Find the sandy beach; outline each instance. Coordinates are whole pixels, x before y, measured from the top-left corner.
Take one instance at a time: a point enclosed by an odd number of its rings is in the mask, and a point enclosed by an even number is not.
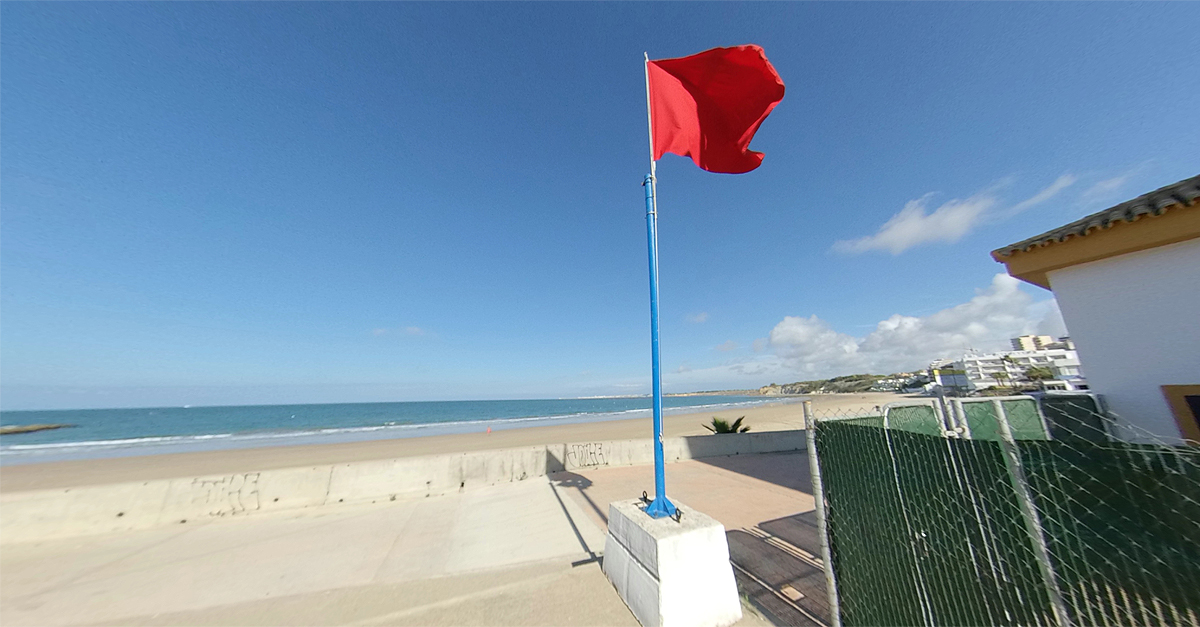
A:
[[[197,452],[105,459],[54,462],[4,467],[0,475],[0,491],[6,492],[152,480],[188,476],[223,474],[393,458],[511,448],[558,443],[648,438],[651,430],[649,417],[636,419],[498,430],[489,433],[459,434],[359,442]],[[780,403],[713,414],[709,412],[665,416],[664,437],[708,434],[701,425],[716,415],[730,419],[745,415],[744,423],[757,432],[799,429],[804,428],[801,403]],[[842,411],[853,411],[900,400],[905,397],[890,393],[816,395],[810,398],[818,415]]]

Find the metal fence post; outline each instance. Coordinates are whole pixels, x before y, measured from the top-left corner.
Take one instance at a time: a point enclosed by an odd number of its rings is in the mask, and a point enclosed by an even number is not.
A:
[[[949,415],[946,398],[944,391],[939,389],[938,394],[933,403],[935,412],[942,425],[943,437],[947,431],[953,429],[952,421]]]
[[[971,433],[963,403],[961,399],[953,399],[951,402],[956,423],[955,430],[961,438],[972,439]]]
[[[1057,623],[1061,627],[1070,627],[1071,623],[1068,611],[1054,573],[1039,516],[1033,502],[1019,454],[1001,401],[993,398],[992,405],[1002,438],[1000,443],[1003,449],[1003,456],[1035,553],[1039,570],[1048,594]]]
[[[831,623],[833,627],[841,627],[840,607],[829,539],[826,515],[826,504],[818,457],[815,432],[816,420],[813,414],[811,401],[805,400],[803,406],[808,455],[819,538],[822,555],[822,560],[831,615]]]

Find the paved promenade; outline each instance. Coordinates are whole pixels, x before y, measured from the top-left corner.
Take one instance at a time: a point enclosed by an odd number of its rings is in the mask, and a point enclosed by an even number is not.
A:
[[[599,569],[608,501],[637,495],[654,483],[650,466],[636,466],[567,473],[436,497],[323,510],[319,513],[279,513],[64,540],[5,546],[0,559],[0,623],[7,625],[75,625],[98,624],[165,625],[637,625]],[[731,547],[742,546],[733,531],[762,539],[760,524],[811,511],[804,454],[770,454],[680,462],[667,467],[670,495],[719,519],[731,532]],[[787,588],[753,576],[764,588],[743,590],[769,609],[789,595],[766,587]],[[766,625],[763,617],[749,610],[741,625]],[[738,570],[740,584],[754,583]]]

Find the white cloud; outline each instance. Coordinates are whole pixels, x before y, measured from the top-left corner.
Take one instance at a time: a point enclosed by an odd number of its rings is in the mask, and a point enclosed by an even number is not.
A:
[[[996,205],[997,199],[988,193],[981,193],[963,200],[953,199],[943,204],[931,213],[926,213],[926,206],[932,194],[908,202],[903,209],[887,221],[876,234],[852,240],[841,240],[834,244],[834,251],[846,253],[862,253],[874,250],[884,250],[897,255],[913,247],[934,242],[956,242],[973,229],[980,221],[984,213]]]
[[[669,381],[673,389],[711,389],[761,386],[773,380],[780,383],[866,372],[882,374],[924,368],[934,359],[961,357],[967,349],[996,350],[1008,347],[1010,338],[1029,333],[1049,334],[1058,337],[1067,333],[1054,299],[1036,300],[1019,288],[1019,281],[1005,274],[997,274],[986,289],[979,290],[969,301],[925,316],[893,315],[877,323],[871,332],[863,336],[839,332],[817,316],[786,316],[769,333],[769,351],[734,363],[675,374]]]
[[[384,328],[376,328],[371,331],[374,336],[382,336],[388,334],[388,329]]]
[[[739,348],[739,344],[733,340],[729,340],[715,347],[716,350],[724,352],[727,352],[735,350]]]
[[[1097,182],[1090,187],[1081,194],[1081,200],[1085,203],[1093,203],[1113,197],[1132,177],[1135,173],[1133,170],[1124,174]]]
[[[785,359],[802,359],[809,362],[827,364],[846,364],[856,359],[858,350],[858,340],[852,336],[835,331],[829,325],[814,314],[808,318],[791,316],[787,316],[773,328],[769,336],[770,345],[775,349],[776,354]]]
[[[1035,307],[1039,305],[1044,305],[1045,313],[1036,326],[1036,333],[1040,335],[1049,335],[1056,338],[1068,335],[1068,332],[1060,310],[1055,299],[1051,299],[1040,303],[1035,303]]]
[[[707,312],[700,312],[695,314],[691,314],[686,317],[687,321],[693,323],[698,324],[706,322],[710,316]]]
[[[1065,173],[1044,189],[1002,211],[997,191],[1002,184],[994,185],[965,199],[952,199],[931,212],[927,212],[927,206],[934,193],[927,194],[921,198],[909,201],[903,209],[882,225],[876,234],[855,239],[836,241],[832,248],[837,252],[855,254],[877,250],[886,251],[896,255],[914,247],[937,242],[954,243],[985,222],[1007,218],[1049,200],[1077,181],[1075,176]]]
[[[767,348],[768,344],[768,338],[756,338],[752,344],[752,348],[755,353],[761,353]]]
[[[426,331],[420,327],[412,326],[404,328],[404,332],[409,335],[420,336],[426,335]]]
[[[778,357],[768,353],[740,361],[707,368],[682,368],[676,372],[664,375],[664,384],[668,390],[681,392],[699,390],[756,388],[773,381],[780,382],[790,382],[795,380],[793,371]]]
[[[1076,177],[1070,174],[1064,174],[1054,181],[1051,185],[1029,198],[1018,203],[1008,210],[1008,216],[1015,215],[1052,198],[1068,187],[1072,185],[1077,181]]]
[[[835,332],[815,316],[807,319],[787,317],[772,330],[770,340],[776,353],[800,372],[825,373],[868,372],[892,372],[925,366],[934,359],[959,357],[969,348],[992,350],[1006,347],[1009,338],[1054,326],[1053,314],[1058,310],[1052,301],[1034,302],[1032,297],[1019,289],[1019,281],[1005,274],[997,274],[988,288],[980,291],[968,302],[922,317],[896,314],[878,323],[873,331],[863,338]],[[1063,329],[1060,316],[1055,330]]]

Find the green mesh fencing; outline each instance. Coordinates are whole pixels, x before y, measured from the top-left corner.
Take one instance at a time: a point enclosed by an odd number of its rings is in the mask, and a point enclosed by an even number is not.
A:
[[[970,438],[976,440],[988,440],[997,441],[1002,438],[1002,433],[993,404],[989,402],[981,402],[977,403],[965,403],[961,406]]]
[[[1041,404],[1042,411],[1049,426],[1051,437],[1056,440],[1085,440],[1103,443],[1109,439],[1105,421],[1102,416],[1101,409],[1095,399],[1089,396],[1067,396],[1047,396],[1042,399]]]
[[[886,413],[886,426],[890,429],[899,430],[938,436],[942,435],[943,429],[940,418],[932,405],[914,405],[906,406],[887,407]]]
[[[1057,417],[1046,416],[1032,399],[1002,399],[999,417],[992,402],[962,402],[960,416],[970,427],[970,437],[946,437],[933,407],[888,407],[886,429],[880,420],[817,420],[814,446],[824,494],[826,527],[841,619],[843,625],[1200,625],[1200,451],[1190,447],[1109,442],[1078,425],[1103,425],[1105,421],[1072,414],[1070,405]],[[1006,440],[1003,426],[1014,438]]]
[[[846,419],[846,423],[867,426],[883,427],[884,423],[884,419],[883,416],[863,416],[854,418]]]
[[[1026,399],[1001,401],[1002,410],[1005,415],[1013,440],[1045,440],[1048,436],[1045,425],[1038,410],[1037,403],[1033,398]]]
[[[1037,507],[1063,596],[1076,625],[1197,625],[1200,614],[1200,450],[1119,443],[1080,446],[1074,443],[1052,442],[1017,442],[1033,499]]]
[[[920,584],[907,529],[900,525],[904,509],[889,459],[887,431],[880,427],[847,423],[818,423],[815,430],[820,454],[818,458],[827,506],[826,525],[844,624],[922,624],[923,606],[919,592]]]

